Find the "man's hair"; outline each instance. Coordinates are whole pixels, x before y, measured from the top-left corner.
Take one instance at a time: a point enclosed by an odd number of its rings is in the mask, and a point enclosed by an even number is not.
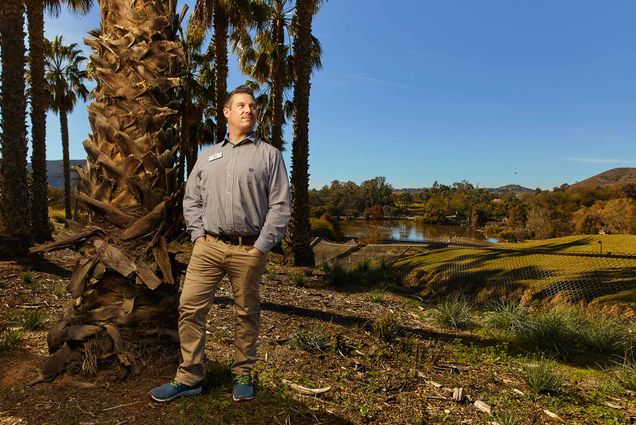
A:
[[[229,108],[231,107],[231,103],[232,97],[236,94],[246,94],[250,95],[254,100],[255,98],[253,92],[253,91],[246,86],[239,86],[230,92],[226,98],[225,102],[224,103],[224,108]]]

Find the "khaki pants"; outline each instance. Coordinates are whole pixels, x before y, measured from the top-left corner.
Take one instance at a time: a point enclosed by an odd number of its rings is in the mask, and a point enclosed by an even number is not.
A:
[[[266,264],[266,256],[258,257],[247,253],[253,246],[230,245],[213,236],[208,235],[195,243],[188,267],[179,305],[179,332],[183,362],[179,366],[176,376],[178,382],[188,385],[195,385],[205,378],[205,347],[206,335],[205,331],[206,317],[219,282],[227,274],[231,283],[234,299],[235,315],[236,319],[234,343],[235,349],[232,373],[236,375],[249,374],[256,363],[256,344],[259,330],[260,314],[259,282]]]

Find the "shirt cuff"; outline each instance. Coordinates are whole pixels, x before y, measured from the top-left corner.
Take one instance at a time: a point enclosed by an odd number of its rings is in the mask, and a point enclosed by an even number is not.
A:
[[[191,241],[194,242],[197,238],[205,235],[206,233],[204,229],[193,229],[190,235],[191,237]]]
[[[259,237],[254,244],[253,247],[265,254],[267,253],[274,247],[275,243],[272,243],[262,236],[259,236]]]

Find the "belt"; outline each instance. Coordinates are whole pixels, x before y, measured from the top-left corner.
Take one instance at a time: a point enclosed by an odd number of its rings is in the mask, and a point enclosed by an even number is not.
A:
[[[221,240],[227,244],[234,245],[253,245],[259,237],[257,236],[248,236],[226,235],[219,235],[211,232],[207,232],[208,234]]]

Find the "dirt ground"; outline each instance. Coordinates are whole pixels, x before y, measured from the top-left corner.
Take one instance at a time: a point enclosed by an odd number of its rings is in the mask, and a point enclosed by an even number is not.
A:
[[[10,316],[40,309],[47,317],[43,329],[23,332],[23,339],[0,354],[0,424],[288,424],[425,424],[430,423],[507,424],[580,423],[636,423],[636,395],[613,384],[602,369],[561,366],[568,371],[568,382],[560,396],[532,395],[519,376],[519,359],[501,344],[477,333],[442,330],[433,325],[425,305],[406,293],[381,287],[372,291],[349,288],[337,290],[328,286],[324,275],[317,269],[292,268],[270,261],[262,282],[262,321],[255,378],[258,387],[254,402],[232,403],[230,367],[233,349],[233,310],[228,281],[221,286],[208,317],[206,353],[208,358],[208,378],[203,395],[163,404],[152,403],[147,393],[153,387],[171,380],[178,363],[177,346],[167,346],[164,355],[140,360],[145,363],[139,375],[122,379],[122,369],[113,363],[102,363],[96,376],[88,376],[79,371],[70,371],[50,382],[29,386],[48,354],[46,331],[73,302],[63,289],[78,255],[71,251],[59,251],[34,260],[0,262],[0,326],[6,328]],[[293,341],[298,332],[323,334],[329,342],[322,351],[308,352]],[[379,318],[395,318],[400,327],[399,336],[385,343],[372,328]],[[320,395],[303,395],[289,383],[311,388],[330,388]],[[453,401],[452,388],[461,387],[469,399],[461,403]],[[478,399],[492,410],[486,413],[474,405]]]

